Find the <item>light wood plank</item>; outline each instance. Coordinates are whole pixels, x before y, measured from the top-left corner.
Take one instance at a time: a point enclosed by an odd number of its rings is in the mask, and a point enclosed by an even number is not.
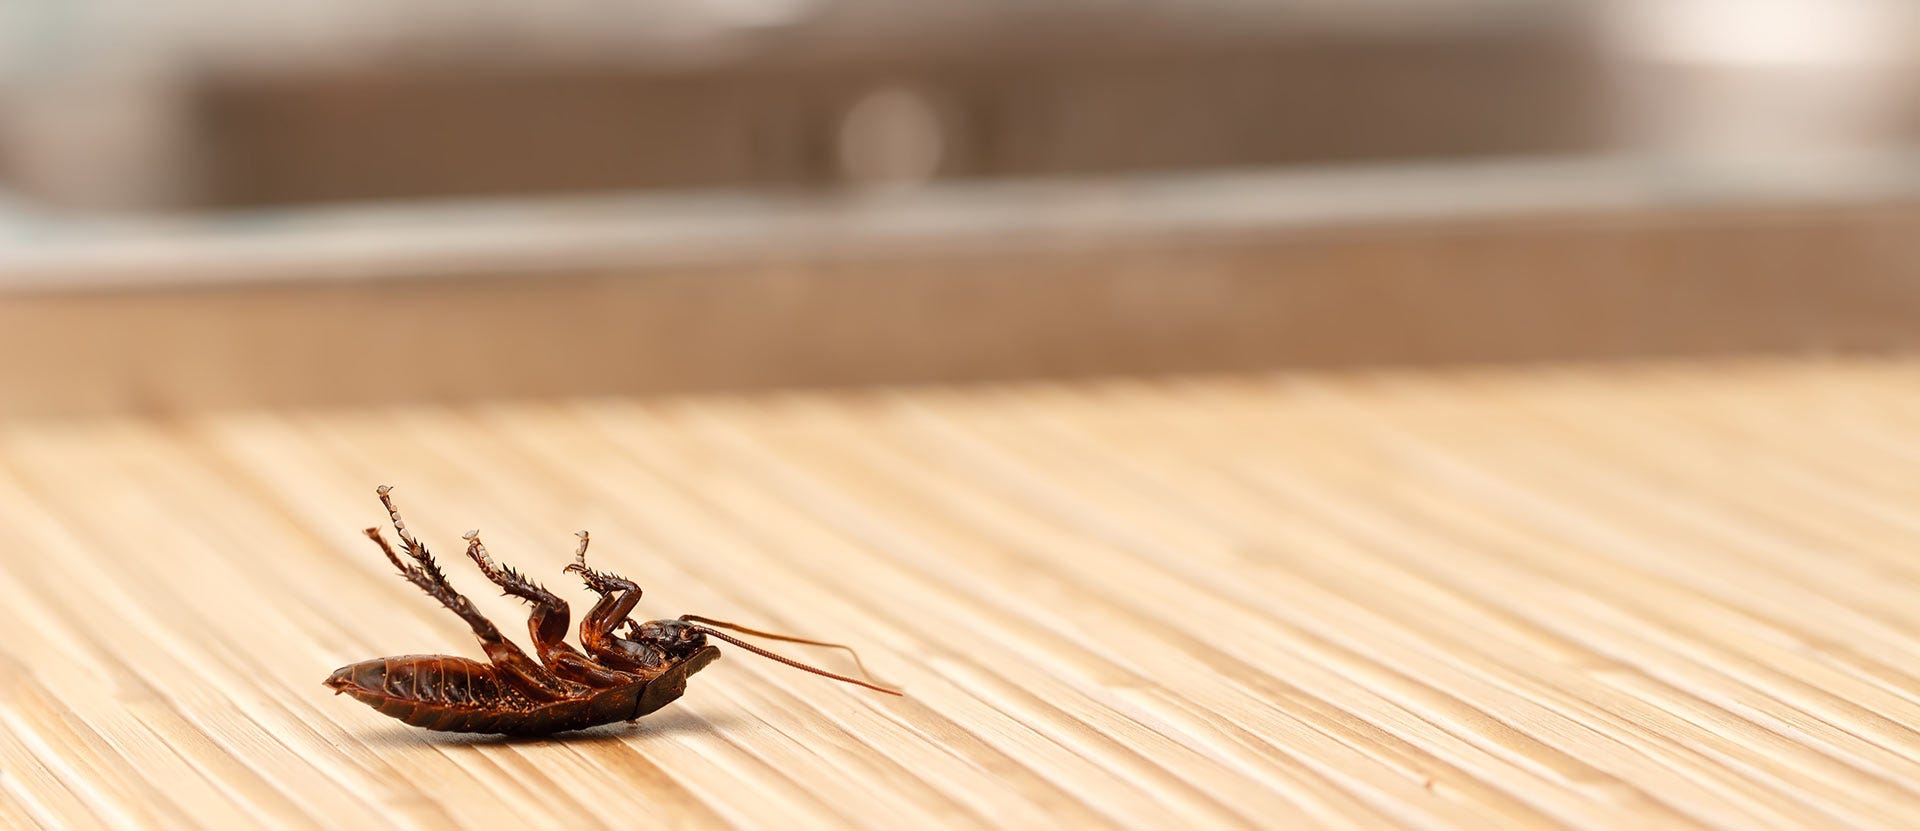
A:
[[[1920,493],[1920,364],[1853,359],[1227,376],[648,399],[613,398],[0,423],[0,825],[87,827],[929,827],[1886,828],[1920,815],[1920,610],[1920,518],[1907,508]],[[648,587],[643,617],[695,612],[853,642],[908,698],[883,698],[732,651],[675,706],[633,725],[527,742],[435,735],[405,727],[318,686],[333,666],[386,653],[477,653],[464,627],[394,576],[357,531],[383,519],[370,487],[392,482],[413,528],[443,553],[455,583],[512,633],[524,613],[457,560],[459,532],[481,525],[495,554],[584,602],[566,574],[573,529],[592,528],[599,565],[630,573]]]

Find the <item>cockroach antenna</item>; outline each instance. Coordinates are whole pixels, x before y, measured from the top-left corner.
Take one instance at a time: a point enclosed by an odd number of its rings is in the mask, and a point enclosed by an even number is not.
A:
[[[739,624],[698,615],[687,614],[681,616],[681,620],[711,626],[715,626],[758,637],[787,642],[832,648],[843,650],[850,656],[862,676],[870,680],[880,683],[866,667],[857,652],[851,646],[837,643],[810,639],[752,628]]]
[[[761,656],[800,670],[888,694],[899,696],[904,695],[901,691],[874,683],[841,675],[805,664],[777,654],[734,637],[710,626],[693,625],[693,629],[705,635],[717,638]],[[795,642],[837,647],[852,650],[842,645],[777,635],[765,635],[768,637]],[[683,616],[682,620],[691,620],[696,616]],[[740,627],[742,631],[748,631],[744,627]],[[854,659],[858,665],[857,654]]]

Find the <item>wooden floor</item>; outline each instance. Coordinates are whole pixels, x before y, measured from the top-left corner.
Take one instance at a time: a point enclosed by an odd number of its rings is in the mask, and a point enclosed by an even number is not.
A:
[[[1812,361],[1255,377],[660,400],[589,400],[448,409],[262,413],[0,426],[0,827],[936,827],[1895,828],[1920,818],[1920,623],[1920,363]],[[735,650],[695,679],[685,700],[642,721],[554,740],[477,739],[412,730],[320,685],[335,666],[383,654],[478,651],[460,623],[401,580],[358,532],[383,518],[372,489],[389,482],[415,530],[442,553],[457,583],[512,633],[524,613],[456,559],[462,531],[482,527],[495,555],[586,601],[562,569],[579,527],[594,531],[596,559],[647,586],[646,616],[695,612],[859,644],[875,673],[909,691],[897,700],[790,670]]]

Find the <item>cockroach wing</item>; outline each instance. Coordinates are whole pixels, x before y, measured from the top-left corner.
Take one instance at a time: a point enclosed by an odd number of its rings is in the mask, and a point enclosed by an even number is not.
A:
[[[648,683],[642,691],[632,717],[636,719],[658,710],[681,697],[686,689],[687,678],[710,664],[720,656],[720,649],[710,645],[701,648]]]

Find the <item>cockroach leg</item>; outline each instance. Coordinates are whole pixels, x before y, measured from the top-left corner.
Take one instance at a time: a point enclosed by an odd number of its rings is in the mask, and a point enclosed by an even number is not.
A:
[[[404,577],[466,622],[475,634],[493,665],[531,697],[550,700],[574,694],[578,685],[559,678],[503,636],[496,626],[476,609],[470,601],[453,588],[427,548],[408,532],[389,494],[390,488],[383,486],[377,490],[409,555],[417,565],[408,565],[397,555],[375,527],[365,532],[381,549],[388,559],[398,567]]]
[[[590,543],[590,533],[583,530],[575,533],[579,540],[575,555],[575,562],[565,567],[566,572],[579,574],[589,589],[603,596],[622,591],[631,592],[637,601],[642,592],[641,588],[634,582],[617,574],[594,569],[586,565],[585,557]]]
[[[594,662],[565,642],[570,620],[570,610],[567,602],[528,579],[510,566],[498,564],[486,549],[477,529],[463,536],[468,542],[467,555],[487,578],[506,593],[530,604],[533,608],[529,619],[528,628],[540,660],[556,675],[600,688],[610,687],[632,682],[632,676],[609,669]]]
[[[477,529],[463,536],[468,541],[467,554],[485,576],[509,595],[521,599],[533,607],[529,623],[529,632],[543,657],[555,645],[563,647],[570,621],[570,610],[567,602],[529,580],[510,566],[503,566],[495,562],[482,542]]]
[[[584,617],[580,629],[580,642],[588,653],[603,661],[617,661],[622,652],[613,644],[614,632],[628,617],[641,599],[642,589],[634,582],[617,574],[596,570],[586,565],[585,557],[590,541],[590,534],[584,530],[577,533],[579,540],[574,563],[568,565],[564,571],[579,574],[589,589],[599,594],[600,598]]]

